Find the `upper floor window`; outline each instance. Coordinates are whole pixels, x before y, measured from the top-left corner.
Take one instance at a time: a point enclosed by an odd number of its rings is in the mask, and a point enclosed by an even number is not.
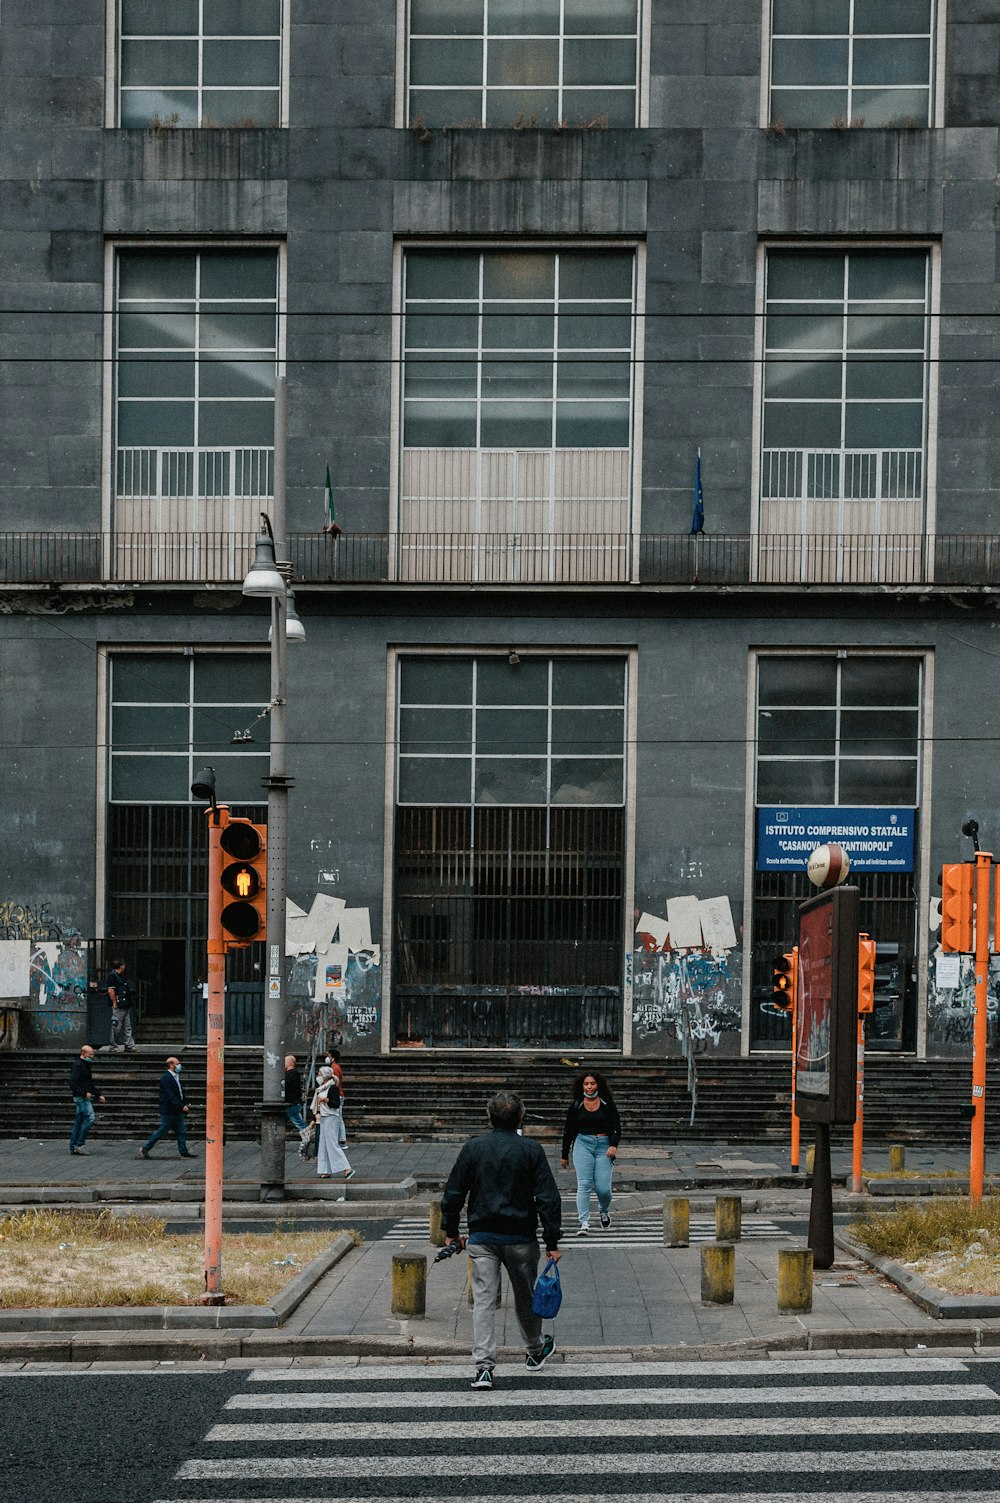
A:
[[[281,112],[281,0],[121,0],[119,39],[120,123],[123,127],[278,126]]]
[[[487,126],[632,126],[636,125],[639,0],[409,0],[409,120],[434,125]]]
[[[931,123],[934,32],[934,0],[771,0],[770,120],[794,127],[900,126],[925,127]]]
[[[630,437],[633,325],[634,254],[630,251],[453,251],[409,251],[406,261],[404,373],[404,445],[408,447],[461,448],[628,448]]]

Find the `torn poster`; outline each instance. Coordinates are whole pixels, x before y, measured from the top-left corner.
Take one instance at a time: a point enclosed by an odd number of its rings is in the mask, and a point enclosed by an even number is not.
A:
[[[636,937],[646,951],[663,951],[667,944],[669,929],[667,920],[643,911],[636,925]]]
[[[667,915],[671,944],[674,949],[700,948],[703,942],[702,937],[699,900],[694,895],[667,899]]]
[[[737,940],[730,904],[728,897],[721,897],[705,899],[699,901],[699,912],[704,945],[714,952],[735,948]]]

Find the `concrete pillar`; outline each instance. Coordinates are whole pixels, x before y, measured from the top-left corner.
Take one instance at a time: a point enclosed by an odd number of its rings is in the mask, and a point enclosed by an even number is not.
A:
[[[797,1249],[781,1249],[778,1253],[777,1307],[780,1312],[809,1313],[812,1308],[813,1284],[813,1254],[810,1248]]]
[[[425,1316],[426,1297],[427,1260],[425,1255],[395,1254],[392,1259],[391,1290],[391,1313],[396,1316],[411,1318]]]
[[[441,1199],[434,1199],[429,1202],[429,1240],[432,1246],[440,1248],[444,1246],[445,1238],[442,1223]]]
[[[888,1163],[889,1171],[893,1173],[902,1173],[905,1169],[905,1145],[897,1143],[889,1145],[888,1152]]]
[[[742,1205],[740,1196],[717,1196],[715,1203],[716,1227],[716,1241],[721,1242],[734,1242],[741,1239],[741,1213]]]
[[[732,1304],[734,1299],[735,1269],[735,1247],[731,1244],[714,1243],[701,1247],[701,1300],[703,1304],[721,1305]]]
[[[689,1241],[690,1203],[687,1197],[668,1197],[663,1200],[664,1224],[664,1243],[666,1247],[679,1248],[688,1247]]]

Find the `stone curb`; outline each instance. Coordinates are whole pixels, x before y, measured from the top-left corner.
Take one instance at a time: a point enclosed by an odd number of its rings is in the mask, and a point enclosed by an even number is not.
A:
[[[1000,1296],[974,1295],[950,1295],[903,1265],[874,1253],[863,1245],[842,1234],[836,1234],[835,1243],[888,1278],[917,1305],[935,1318],[943,1320],[982,1320],[1000,1318]]]
[[[319,1281],[355,1247],[354,1239],[346,1232],[340,1232],[329,1247],[292,1278],[267,1306],[231,1305],[215,1307],[180,1306],[128,1307],[64,1307],[15,1310],[0,1310],[0,1352],[12,1333],[26,1332],[55,1333],[75,1341],[72,1332],[83,1331],[114,1336],[115,1341],[127,1343],[132,1339],[147,1340],[145,1333],[168,1329],[187,1332],[198,1331],[272,1329],[282,1325]]]
[[[199,1183],[115,1181],[92,1185],[0,1185],[0,1205],[97,1203],[104,1201],[123,1201],[200,1202],[204,1199],[203,1185]],[[410,1201],[417,1195],[417,1180],[412,1176],[394,1182],[345,1183],[335,1181],[328,1184],[294,1182],[286,1185],[285,1199],[273,1205],[296,1204],[305,1201],[326,1202],[373,1201]],[[227,1182],[223,1190],[223,1202],[261,1204],[259,1182]]]

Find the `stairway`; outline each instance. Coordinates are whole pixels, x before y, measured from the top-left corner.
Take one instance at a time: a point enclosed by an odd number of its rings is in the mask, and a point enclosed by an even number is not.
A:
[[[485,1100],[502,1085],[517,1090],[526,1102],[528,1131],[546,1141],[559,1138],[575,1070],[552,1057],[492,1053],[410,1054],[345,1061],[346,1118],[353,1138],[463,1137],[485,1130]],[[606,1069],[621,1111],[625,1136],[633,1141],[782,1142],[788,1135],[788,1058],[766,1055],[743,1059],[703,1059],[699,1064],[698,1099],[693,1126],[683,1061],[607,1060]],[[970,1098],[970,1065],[961,1061],[920,1062],[910,1058],[878,1056],[866,1060],[866,1141],[959,1145],[969,1141],[965,1110]],[[72,1108],[66,1081],[72,1056],[43,1051],[0,1053],[0,1137],[59,1137],[69,1132]],[[166,1051],[144,1045],[134,1054],[97,1056],[93,1075],[109,1100],[99,1111],[102,1134],[121,1137],[143,1137],[157,1121],[157,1085]],[[259,1048],[231,1048],[226,1055],[225,1122],[230,1138],[258,1137],[262,1055]],[[202,1130],[205,1083],[205,1050],[190,1047],[176,1050],[184,1062],[183,1080],[194,1132]],[[987,1143],[1000,1146],[1000,1111],[987,1112]],[[989,1066],[987,1104],[1000,1088],[1000,1065]],[[837,1129],[833,1141],[847,1143],[851,1129]]]

